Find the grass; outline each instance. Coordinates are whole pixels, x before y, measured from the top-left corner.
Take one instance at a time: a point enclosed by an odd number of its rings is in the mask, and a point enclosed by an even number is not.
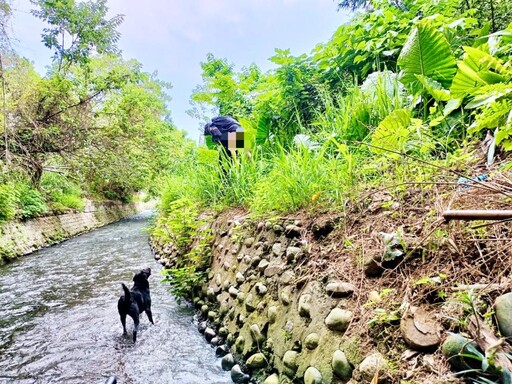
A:
[[[240,206],[247,209],[255,216],[280,214],[301,209],[314,210],[338,209],[346,204],[347,200],[358,198],[361,191],[388,186],[398,194],[406,190],[405,183],[432,183],[438,168],[426,164],[435,160],[437,167],[449,167],[460,162],[456,147],[451,153],[441,142],[450,139],[446,136],[437,139],[427,123],[414,117],[414,113],[408,110],[408,101],[403,90],[391,72],[383,72],[361,87],[355,87],[345,94],[333,95],[320,92],[323,106],[312,126],[306,127],[297,121],[298,130],[313,146],[282,142],[276,137],[264,146],[254,146],[251,154],[244,153],[231,161],[224,161],[224,170],[219,164],[219,152],[200,148],[195,162],[185,172],[171,177],[165,190],[162,205],[181,197],[189,197],[200,205],[218,210]],[[380,143],[382,150],[371,146],[374,142]],[[443,149],[443,157],[439,158],[439,148]]]
[[[358,199],[362,192],[389,186],[398,193],[405,190],[400,184],[419,182],[428,183],[437,171],[436,167],[429,167],[424,163],[436,158],[436,146],[439,142],[432,133],[429,126],[408,110],[408,100],[395,75],[386,71],[376,75],[362,86],[355,86],[345,94],[332,95],[325,92],[319,92],[322,106],[311,126],[304,127],[299,120],[295,122],[296,128],[306,139],[306,144],[279,141],[284,139],[274,137],[263,146],[252,145],[251,154],[244,153],[231,161],[224,160],[224,170],[219,163],[219,152],[199,147],[193,162],[184,171],[169,177],[163,190],[161,208],[165,212],[172,201],[186,196],[201,206],[220,211],[228,207],[244,207],[255,217],[286,213],[301,210],[335,210],[345,206],[347,200]],[[384,143],[380,150],[371,146],[375,142]],[[447,164],[454,164],[446,155],[443,160]]]

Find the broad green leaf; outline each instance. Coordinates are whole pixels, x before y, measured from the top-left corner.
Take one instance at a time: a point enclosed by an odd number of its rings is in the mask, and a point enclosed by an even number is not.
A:
[[[476,96],[472,101],[465,106],[466,109],[473,109],[485,105],[492,103],[503,96],[508,94],[512,92],[512,88],[506,88],[506,89],[499,91],[498,90]]]
[[[506,152],[507,151],[511,151],[512,149],[512,141],[508,140],[506,141],[504,141],[503,140],[502,145]]]
[[[456,99],[450,99],[447,103],[443,111],[443,116],[447,116],[452,112],[460,107],[462,103],[463,99],[462,98],[458,98]]]
[[[415,75],[419,81],[430,95],[437,101],[450,101],[450,94],[448,90],[444,89],[440,83],[436,81],[426,77],[422,75]]]
[[[455,97],[462,98],[466,95],[472,92],[481,86],[486,84],[485,81],[478,76],[478,72],[472,67],[465,62],[457,62],[458,70],[455,76],[450,90],[451,95]]]
[[[478,67],[485,70],[492,69],[496,73],[506,73],[506,68],[500,60],[485,52],[480,49],[472,47],[466,46],[463,48],[466,53],[468,58],[473,61],[477,63]]]
[[[509,137],[511,132],[505,129],[498,129],[495,135],[495,140],[496,144],[500,144],[503,140]]]
[[[456,97],[463,97],[474,92],[477,89],[485,85],[507,82],[512,76],[511,70],[504,65],[500,60],[479,49],[465,46],[464,49],[465,53],[463,61],[457,62],[458,70],[450,90],[451,94]]]
[[[418,80],[416,75],[421,75],[439,82],[444,87],[449,87],[456,72],[456,62],[445,36],[429,23],[425,21],[420,23],[413,29],[406,42],[398,58],[398,64],[401,70],[400,75],[400,80],[406,85],[411,85],[415,91],[418,87]]]
[[[392,112],[383,120],[381,122],[372,136],[371,141],[372,147],[373,145],[372,151],[376,153],[385,153],[392,157],[399,157],[399,155],[391,152],[387,152],[386,150],[401,152],[404,148],[407,141],[410,135],[410,131],[408,128],[411,122],[411,115],[409,110],[403,109],[399,109]]]

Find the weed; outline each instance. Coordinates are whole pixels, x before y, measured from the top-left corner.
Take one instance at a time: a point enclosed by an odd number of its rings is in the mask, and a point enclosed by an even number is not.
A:
[[[162,282],[169,283],[171,292],[175,295],[176,301],[180,304],[182,298],[191,299],[195,289],[198,285],[206,280],[206,273],[203,271],[197,271],[195,265],[185,267],[168,269],[164,269],[161,273],[165,276]]]
[[[29,184],[22,184],[17,187],[20,209],[20,219],[26,219],[39,216],[47,212],[48,208],[44,198],[42,194],[37,190],[33,189]]]
[[[0,185],[0,221],[6,221],[10,220],[14,218],[16,213],[16,195],[13,189],[12,185]]]

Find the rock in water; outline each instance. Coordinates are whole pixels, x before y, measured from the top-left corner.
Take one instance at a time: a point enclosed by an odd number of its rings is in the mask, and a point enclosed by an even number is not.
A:
[[[232,369],[232,368],[235,364],[234,358],[232,354],[228,354],[224,356],[221,361],[221,366],[224,371],[227,371]]]
[[[242,372],[241,367],[237,364],[232,367],[231,372],[231,378],[235,384],[241,384],[248,383],[250,379],[250,376]]]

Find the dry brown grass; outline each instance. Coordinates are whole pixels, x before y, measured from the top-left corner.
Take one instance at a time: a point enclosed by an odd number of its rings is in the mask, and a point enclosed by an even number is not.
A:
[[[441,182],[425,184],[410,184],[404,192],[396,193],[386,187],[370,192],[348,205],[344,215],[334,212],[317,215],[310,213],[295,214],[293,218],[300,218],[305,228],[311,228],[315,222],[331,219],[339,222],[336,229],[325,238],[316,240],[309,229],[305,234],[310,250],[307,260],[303,263],[301,276],[306,279],[342,280],[356,285],[358,293],[351,299],[357,315],[347,333],[361,336],[368,350],[377,349],[386,354],[395,364],[392,382],[403,380],[419,383],[445,383],[458,381],[450,373],[450,368],[438,350],[414,355],[405,360],[408,348],[401,337],[398,322],[379,322],[371,328],[367,325],[375,316],[374,309],[378,307],[386,311],[398,310],[402,304],[428,307],[447,331],[463,331],[457,321],[451,321],[450,317],[463,318],[462,306],[457,300],[456,286],[482,284],[490,288],[477,290],[479,299],[485,305],[483,311],[491,311],[495,297],[512,289],[512,222],[452,221],[446,223],[441,214],[447,209],[511,209],[512,183],[507,172],[491,170],[489,180],[467,186],[454,182]],[[383,253],[383,244],[379,236],[379,232],[400,233],[407,246],[406,256],[395,268],[385,270],[382,276],[370,278],[364,274],[363,260],[377,257]],[[370,291],[380,293],[392,289],[382,302],[369,304]],[[418,284],[422,279],[443,276],[440,282],[435,284]],[[440,180],[454,178],[452,174],[439,176]]]

